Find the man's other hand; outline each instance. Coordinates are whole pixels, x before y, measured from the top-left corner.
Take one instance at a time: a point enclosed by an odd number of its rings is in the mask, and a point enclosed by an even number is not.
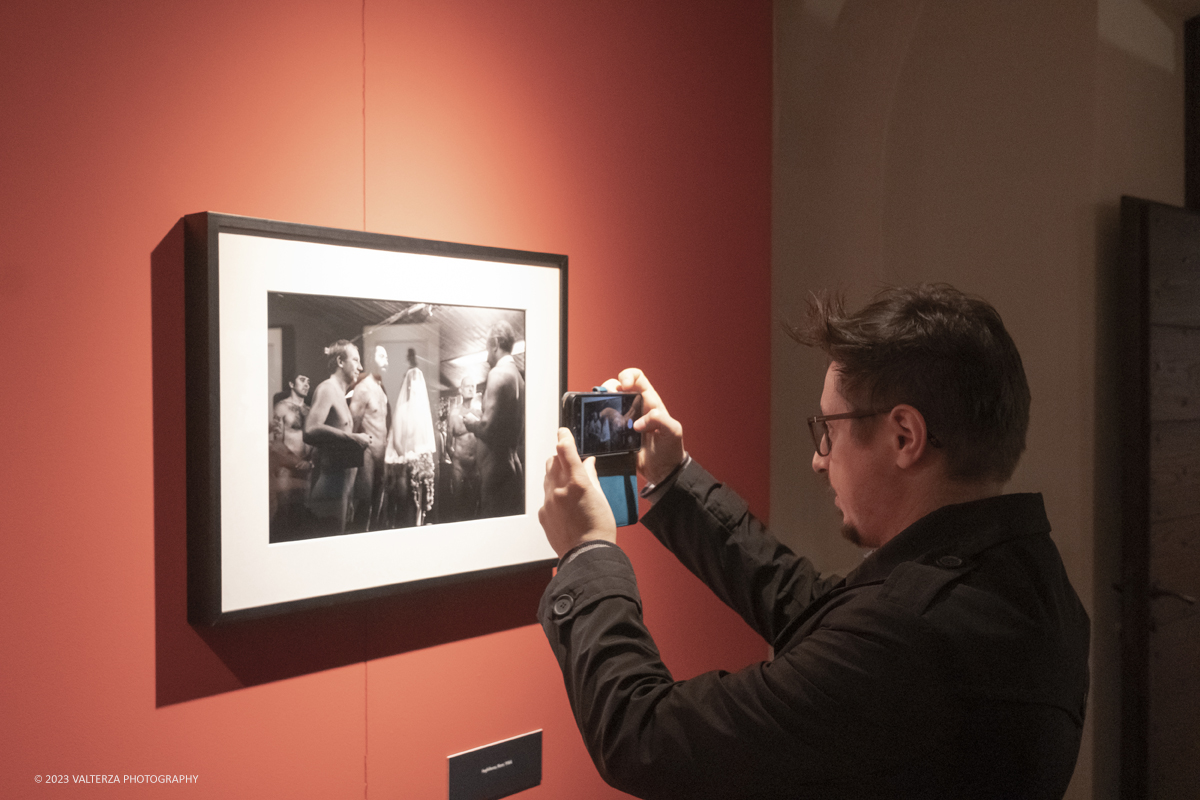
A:
[[[599,484],[595,469],[595,459],[580,460],[574,439],[568,428],[559,428],[556,454],[547,460],[544,484],[545,498],[543,507],[539,510],[538,517],[549,543],[560,557],[580,543],[598,539],[616,543],[615,519]]]
[[[647,482],[657,484],[667,477],[685,458],[682,425],[670,415],[661,399],[641,369],[631,368],[621,371],[616,379],[610,379],[603,384],[611,392],[639,392],[642,396],[644,413],[634,424],[634,429],[642,434],[642,446],[638,456],[638,471]]]

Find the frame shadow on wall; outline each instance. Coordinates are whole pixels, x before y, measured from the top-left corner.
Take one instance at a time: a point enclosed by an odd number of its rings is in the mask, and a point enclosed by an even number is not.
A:
[[[420,649],[536,623],[536,606],[552,572],[550,566],[499,571],[465,581],[420,584],[404,592],[213,627],[193,627],[188,623],[187,558],[184,277],[185,249],[184,223],[181,219],[151,253],[153,402],[156,659],[156,705],[160,707],[283,679]]]

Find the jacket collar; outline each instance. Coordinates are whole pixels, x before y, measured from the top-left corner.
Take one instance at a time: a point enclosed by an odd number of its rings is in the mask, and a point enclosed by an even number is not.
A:
[[[1025,535],[1050,533],[1041,493],[1024,493],[1003,495],[939,508],[912,524],[870,555],[846,577],[846,586],[885,580],[894,568],[902,562],[915,561],[950,568],[966,567],[980,553],[999,544]]]

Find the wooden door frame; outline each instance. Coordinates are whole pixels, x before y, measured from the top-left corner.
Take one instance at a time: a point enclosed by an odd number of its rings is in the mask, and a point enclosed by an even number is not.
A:
[[[1121,538],[1121,611],[1120,800],[1145,800],[1148,794],[1149,729],[1150,609],[1150,365],[1149,254],[1148,235],[1149,215],[1154,204],[1131,197],[1121,197],[1121,268],[1118,273],[1117,337],[1120,369],[1117,392],[1120,432]]]

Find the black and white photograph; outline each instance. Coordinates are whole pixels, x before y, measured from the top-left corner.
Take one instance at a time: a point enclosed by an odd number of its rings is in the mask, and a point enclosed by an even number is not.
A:
[[[555,451],[559,399],[564,391],[566,257],[202,213],[189,218],[188,376],[190,604],[192,618],[211,623],[392,590],[432,580],[468,580],[472,574],[550,564],[554,556],[536,519],[542,493],[539,466]]]
[[[269,388],[270,542],[281,542],[322,536],[424,526],[520,514],[524,511],[525,312],[521,310],[275,292],[267,296]]]

